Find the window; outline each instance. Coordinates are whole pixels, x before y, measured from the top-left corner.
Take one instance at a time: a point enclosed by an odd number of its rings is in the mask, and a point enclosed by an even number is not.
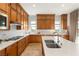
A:
[[[36,30],[37,28],[37,23],[36,16],[32,15],[30,15],[29,18],[29,22],[30,30]]]
[[[31,29],[35,30],[37,28],[36,23],[36,21],[31,21],[30,23]]]

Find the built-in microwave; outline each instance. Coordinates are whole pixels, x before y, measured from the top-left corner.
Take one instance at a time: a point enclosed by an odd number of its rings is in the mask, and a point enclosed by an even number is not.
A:
[[[0,29],[8,29],[8,15],[3,13],[0,13]]]

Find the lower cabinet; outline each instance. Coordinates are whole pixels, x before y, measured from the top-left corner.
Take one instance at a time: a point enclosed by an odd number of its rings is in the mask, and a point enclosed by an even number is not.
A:
[[[21,55],[21,54],[27,46],[29,43],[29,42],[32,43],[41,43],[41,36],[39,35],[31,35],[26,37],[25,37],[17,42],[11,45],[4,49],[0,51],[0,56],[17,56]]]
[[[69,39],[69,35],[64,35],[64,39],[70,40]]]
[[[42,41],[41,35],[30,35],[28,39],[29,39],[29,43],[41,43]]]
[[[0,51],[0,56],[6,56],[6,52],[4,48],[3,50]]]
[[[24,50],[26,47],[26,41],[24,37],[23,39],[18,42],[18,55],[22,55],[21,54]]]
[[[26,48],[28,46],[29,42],[28,38],[30,37],[28,36],[25,38],[26,42],[25,40],[26,44]]]
[[[17,48],[17,43],[15,43],[10,46],[6,48],[6,55],[9,56],[17,56],[17,51],[18,53]]]

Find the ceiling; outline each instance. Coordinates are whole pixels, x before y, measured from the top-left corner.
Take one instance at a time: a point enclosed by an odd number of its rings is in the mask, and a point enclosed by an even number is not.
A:
[[[34,15],[43,13],[42,14],[44,13],[45,14],[52,14],[50,13],[60,15],[65,13],[69,13],[78,8],[79,8],[79,3],[21,3],[22,7],[26,10],[29,15]]]

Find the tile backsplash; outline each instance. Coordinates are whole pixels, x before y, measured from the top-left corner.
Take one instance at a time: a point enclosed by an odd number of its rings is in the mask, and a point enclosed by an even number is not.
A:
[[[0,39],[4,39],[9,38],[15,36],[23,36],[25,34],[25,30],[10,30],[8,31],[0,31]]]

